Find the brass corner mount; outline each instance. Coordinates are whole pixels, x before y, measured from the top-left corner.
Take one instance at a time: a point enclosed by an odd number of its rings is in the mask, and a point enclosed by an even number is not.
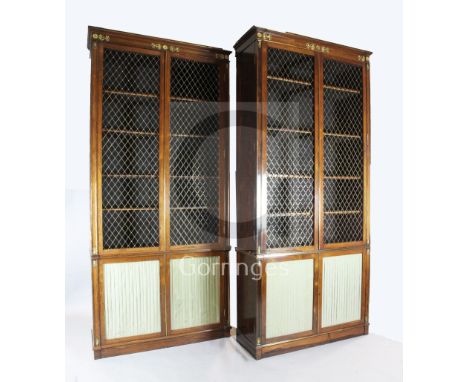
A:
[[[271,41],[271,34],[266,32],[258,32],[257,35],[258,46],[260,49],[261,45],[261,42],[264,41]]]
[[[104,35],[96,33],[93,33],[92,36],[93,40],[104,41],[109,42],[110,40],[110,36],[108,35]]]

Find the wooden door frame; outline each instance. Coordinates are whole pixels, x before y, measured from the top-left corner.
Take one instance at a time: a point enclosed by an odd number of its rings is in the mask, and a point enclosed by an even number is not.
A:
[[[320,147],[319,164],[319,187],[320,191],[319,230],[319,248],[332,250],[349,247],[362,246],[369,243],[368,237],[369,225],[369,171],[369,141],[367,135],[369,131],[368,102],[367,88],[368,86],[366,64],[346,57],[345,57],[321,54],[319,59],[320,63],[320,74],[319,87],[320,93],[319,97],[320,111],[319,142]],[[362,161],[363,168],[362,177],[363,197],[362,220],[362,240],[358,241],[333,243],[325,243],[324,238],[324,185],[324,103],[323,60],[332,60],[360,67],[362,71],[362,109],[363,113],[362,130]]]
[[[98,301],[95,301],[99,308],[99,332],[101,348],[126,344],[130,342],[149,340],[166,336],[166,303],[165,299],[166,293],[166,287],[165,272],[166,262],[165,255],[160,254],[156,254],[151,256],[129,257],[124,256],[116,258],[100,258],[96,260],[97,264],[97,273],[97,280]],[[103,267],[107,264],[126,263],[140,262],[141,261],[159,261],[160,295],[160,313],[161,331],[154,333],[116,338],[108,340],[106,339],[105,316],[105,312],[104,271]]]
[[[318,333],[318,305],[319,285],[318,281],[319,271],[319,253],[306,253],[304,254],[289,255],[267,258],[263,258],[261,261],[261,279],[260,283],[261,295],[261,299],[260,303],[261,309],[261,344],[269,344],[287,340],[291,340],[308,336],[312,336]],[[266,338],[266,315],[267,293],[267,277],[266,268],[269,263],[303,260],[310,260],[311,258],[314,262],[313,286],[312,323],[312,330],[289,334],[276,337]]]
[[[361,246],[351,249],[341,250],[325,251],[319,253],[318,286],[319,290],[318,297],[318,310],[317,323],[318,334],[330,332],[367,323],[367,319],[366,318],[368,310],[369,268],[369,254],[367,248]],[[321,326],[322,316],[323,268],[323,258],[328,257],[343,256],[352,254],[361,254],[362,258],[361,283],[361,308],[360,319],[336,325],[324,327]]]
[[[260,155],[258,167],[259,181],[257,195],[261,195],[257,200],[260,209],[258,222],[260,226],[260,247],[262,252],[267,253],[280,253],[286,251],[313,251],[319,248],[318,244],[319,238],[318,227],[319,229],[318,203],[319,165],[319,141],[318,137],[319,131],[318,121],[319,111],[319,90],[318,83],[319,79],[318,60],[319,54],[308,49],[297,46],[282,44],[271,41],[264,41],[259,48],[259,54],[260,56],[258,60],[260,67],[259,85],[260,93],[257,101],[260,105],[259,110],[259,126],[258,131],[259,151]],[[267,143],[268,89],[267,70],[268,64],[267,51],[271,48],[310,56],[314,58],[314,135],[314,172],[313,215],[314,226],[313,231],[313,245],[309,246],[296,247],[266,248],[267,234],[267,166]]]
[[[164,232],[165,228],[163,224],[164,208],[162,201],[162,192],[164,188],[164,181],[161,170],[164,162],[164,158],[162,154],[164,146],[163,133],[162,135],[163,127],[164,100],[165,96],[163,88],[165,60],[163,55],[158,51],[136,47],[118,45],[106,42],[102,42],[93,46],[93,51],[92,55],[93,59],[91,92],[91,220],[93,243],[93,254],[102,256],[102,257],[120,254],[126,255],[131,253],[142,254],[149,254],[162,251],[164,247]],[[159,191],[159,208],[158,212],[159,226],[159,247],[153,247],[123,248],[109,249],[103,248],[103,219],[102,196],[102,157],[103,103],[104,53],[104,49],[136,53],[160,57],[160,71],[159,75],[160,87],[159,104],[160,102],[159,119]]]
[[[164,138],[166,142],[164,156],[166,159],[163,170],[166,188],[165,191],[165,210],[168,212],[164,215],[165,219],[166,233],[165,240],[166,250],[171,252],[188,251],[192,251],[196,252],[202,250],[224,251],[230,249],[229,242],[229,130],[229,109],[226,110],[225,104],[229,105],[229,61],[224,58],[218,58],[213,55],[199,54],[179,52],[166,52],[165,87],[165,112],[164,117],[165,123]],[[206,243],[186,245],[172,245],[170,238],[170,100],[171,64],[172,58],[176,58],[218,65],[219,71],[219,80],[218,84],[219,92],[218,102],[221,106],[219,127],[218,162],[219,175],[218,180],[218,241],[215,243]]]
[[[177,253],[168,254],[165,270],[166,294],[166,319],[167,335],[170,336],[190,333],[194,333],[209,330],[213,330],[225,328],[227,325],[229,315],[229,311],[228,307],[229,303],[229,297],[227,292],[229,289],[229,252],[218,251],[220,252],[193,252]],[[178,329],[171,329],[171,279],[170,275],[171,267],[171,260],[186,258],[192,258],[195,257],[220,257],[220,290],[219,315],[220,319],[219,323],[214,323]],[[227,274],[224,272],[227,268]]]

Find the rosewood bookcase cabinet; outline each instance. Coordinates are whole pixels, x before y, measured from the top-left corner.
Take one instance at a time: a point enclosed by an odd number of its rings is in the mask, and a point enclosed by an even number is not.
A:
[[[237,341],[257,359],[267,356],[368,333],[369,267],[369,142],[370,136],[369,81],[369,52],[290,33],[281,33],[253,26],[235,45],[237,64],[237,202],[238,245],[237,252],[239,273],[237,280]]]
[[[228,222],[228,125],[228,94],[229,52],[221,49],[93,27],[88,28],[88,43],[91,59],[91,214],[92,240],[93,330],[94,356],[98,358],[229,336],[228,273],[223,270],[228,262],[229,241]]]

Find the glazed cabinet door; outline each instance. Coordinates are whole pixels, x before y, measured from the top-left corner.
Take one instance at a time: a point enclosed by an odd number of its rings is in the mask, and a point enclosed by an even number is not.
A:
[[[169,59],[167,82],[169,97],[167,102],[168,138],[167,156],[168,160],[169,204],[168,208],[170,212],[169,220],[168,241],[171,249],[220,248],[225,241],[226,208],[225,177],[227,173],[225,154],[227,150],[226,141],[227,129],[223,129],[222,101],[227,97],[226,88],[220,84],[225,77],[226,63],[200,57],[178,54],[170,54]]]
[[[264,144],[263,155],[262,199],[263,207],[262,215],[266,215],[265,234],[263,249],[269,250],[301,247],[311,249],[315,247],[315,176],[316,172],[315,147],[316,96],[315,91],[316,76],[315,69],[315,56],[296,50],[287,50],[269,45],[263,47],[263,57],[266,61],[266,71],[263,78],[266,103],[263,111],[266,115],[264,119],[263,140]]]
[[[98,58],[102,68],[96,94],[97,104],[97,167],[94,176],[96,180],[94,184],[98,191],[97,215],[98,223],[99,252],[104,254],[153,251],[161,248],[160,211],[161,181],[160,176],[161,128],[162,70],[164,63],[159,53],[132,48],[123,49],[102,43],[99,47]]]
[[[321,133],[321,201],[320,240],[322,248],[332,248],[363,244],[365,232],[365,159],[364,90],[363,65],[323,58],[322,110],[323,118]]]

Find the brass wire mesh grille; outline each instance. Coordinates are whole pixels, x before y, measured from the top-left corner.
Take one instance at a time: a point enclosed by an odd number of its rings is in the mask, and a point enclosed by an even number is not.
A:
[[[219,78],[218,65],[209,63],[203,63],[185,59],[173,58],[171,62],[171,70],[170,135],[170,235],[171,245],[187,245],[217,242],[219,227],[219,106],[218,100]]]
[[[267,115],[267,231],[266,248],[274,248],[308,246],[313,245],[314,219],[314,119],[314,57],[277,49],[268,48],[267,95],[268,106]]]
[[[332,60],[324,60],[324,192],[324,243],[335,243],[361,241],[363,237],[363,125],[362,72],[361,66],[349,64]]]
[[[103,245],[104,249],[123,248],[154,247],[159,246],[159,213],[158,209],[159,189],[159,115],[160,57],[115,50],[105,49],[104,54],[102,137],[102,203]]]

